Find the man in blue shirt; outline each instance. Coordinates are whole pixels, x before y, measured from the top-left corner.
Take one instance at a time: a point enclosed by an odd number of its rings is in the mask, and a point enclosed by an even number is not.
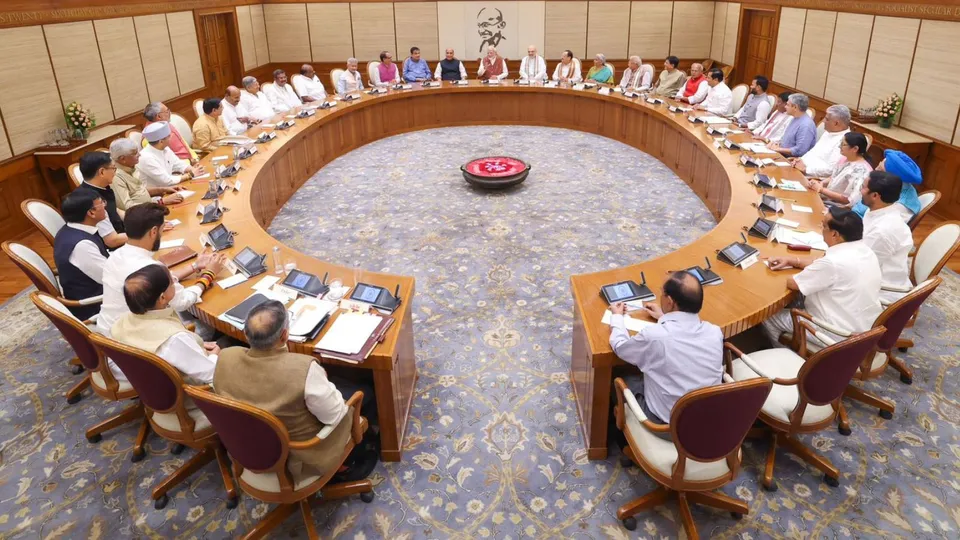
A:
[[[403,68],[403,77],[406,82],[421,82],[430,80],[431,74],[427,62],[421,58],[420,48],[413,46],[410,50],[410,56],[404,61]]]
[[[802,94],[796,93],[790,96],[786,105],[786,113],[794,118],[787,127],[779,145],[769,145],[769,148],[787,157],[799,157],[805,155],[817,142],[817,129],[814,120],[807,115],[809,101],[808,97]]]

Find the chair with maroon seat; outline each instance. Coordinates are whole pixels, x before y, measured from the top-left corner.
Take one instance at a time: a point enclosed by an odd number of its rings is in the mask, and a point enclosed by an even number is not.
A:
[[[817,432],[834,423],[841,407],[841,399],[856,371],[886,332],[886,328],[880,326],[822,349],[807,359],[789,349],[783,348],[768,349],[746,355],[730,343],[725,343],[727,372],[737,381],[765,378],[772,380],[774,387],[759,413],[759,418],[773,432],[762,483],[769,492],[778,488],[773,482],[773,471],[777,446],[782,446],[824,473],[824,481],[835,488],[839,483],[839,472],[829,460],[805,446],[795,436],[799,434]],[[819,339],[825,338],[805,321],[800,321],[798,325]],[[751,435],[765,434],[766,429],[751,430]],[[801,344],[806,342],[806,332],[800,331]],[[734,361],[732,354],[739,356]]]
[[[155,509],[163,509],[170,500],[166,493],[211,461],[216,460],[228,495],[227,508],[235,508],[238,503],[238,496],[230,472],[228,459],[215,430],[200,409],[190,407],[190,403],[183,391],[185,384],[179,371],[161,358],[143,350],[128,346],[101,335],[92,335],[91,340],[100,353],[117,364],[140,395],[150,427],[155,433],[174,443],[173,453],[178,454],[185,446],[198,450],[197,454],[156,486],[152,493]]]
[[[628,530],[636,530],[637,522],[633,515],[661,504],[674,493],[678,498],[682,523],[688,538],[697,539],[698,535],[689,507],[690,502],[727,510],[737,519],[748,512],[748,507],[744,502],[713,491],[736,479],[742,458],[741,444],[754,422],[771,389],[772,383],[765,379],[719,385],[696,390],[681,397],[672,410],[669,425],[656,425],[647,419],[632,393],[621,378],[616,378],[615,385],[618,403],[615,413],[617,425],[629,441],[624,453],[662,487],[618,508],[617,516]],[[670,433],[672,440],[663,439],[656,433]]]
[[[264,502],[278,505],[243,537],[247,539],[262,538],[299,508],[306,526],[308,539],[319,538],[311,513],[310,501],[340,498],[359,493],[362,501],[369,503],[374,499],[373,485],[368,479],[327,485],[338,468],[333,468],[322,475],[293,476],[287,468],[288,456],[291,449],[300,450],[310,449],[322,441],[318,436],[308,441],[291,441],[284,425],[276,416],[264,410],[214,393],[199,387],[186,387],[185,392],[205,414],[219,434],[233,461],[234,472],[243,491]],[[363,394],[356,391],[346,403],[349,412],[340,422],[351,421],[351,434],[339,460],[341,465],[356,445],[360,443],[368,421],[359,413]],[[325,426],[319,435],[329,434],[337,426]],[[320,490],[321,497],[313,497]]]
[[[68,403],[76,403],[80,398],[80,392],[88,386],[97,394],[108,401],[125,401],[137,398],[137,393],[129,382],[117,382],[104,358],[93,345],[91,336],[96,335],[93,329],[72,315],[67,308],[54,297],[40,292],[33,292],[30,296],[32,302],[58,329],[77,355],[87,372],[83,380],[66,393]],[[119,414],[88,429],[85,435],[89,442],[96,443],[101,440],[103,432],[139,419],[141,423],[138,435],[133,447],[133,461],[139,461],[144,455],[144,446],[148,425],[142,404],[138,401]]]
[[[102,295],[78,300],[65,299],[58,280],[56,270],[52,269],[40,255],[25,245],[15,242],[5,241],[0,247],[4,252],[27,276],[39,291],[55,297],[61,303],[69,308],[86,307],[102,303]]]

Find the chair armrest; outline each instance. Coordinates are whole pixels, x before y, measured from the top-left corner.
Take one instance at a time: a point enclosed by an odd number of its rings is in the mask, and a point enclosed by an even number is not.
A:
[[[85,306],[90,305],[99,304],[103,302],[103,298],[102,294],[97,296],[91,297],[79,300],[78,301],[80,304]]]
[[[353,407],[352,430],[352,437],[355,444],[360,444],[364,431],[362,419],[360,412],[363,397],[363,393],[360,391],[356,391],[345,403],[348,408]]]
[[[723,382],[728,383],[732,383],[736,382],[728,373],[724,372],[722,375],[722,378]]]
[[[653,432],[667,433],[671,430],[668,424],[655,424],[648,419],[631,391],[626,387],[623,392],[625,400],[625,404],[638,419],[643,427]]]
[[[800,311],[799,316],[808,320],[819,327],[842,337],[850,337],[854,334],[838,328],[826,322],[816,318],[805,312]],[[821,336],[817,337],[821,339]]]
[[[904,287],[899,287],[892,285],[886,284],[881,284],[881,290],[884,291],[903,293],[908,293],[913,289]]]

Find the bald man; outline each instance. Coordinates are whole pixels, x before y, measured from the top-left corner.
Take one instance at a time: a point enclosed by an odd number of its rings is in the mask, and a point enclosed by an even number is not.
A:
[[[467,80],[467,73],[463,64],[460,60],[455,57],[454,49],[448,47],[445,52],[445,58],[438,63],[434,73],[435,80],[445,80],[452,81]]]
[[[710,88],[707,78],[704,74],[703,64],[695,63],[691,66],[690,76],[675,96],[677,100],[694,105],[695,105],[705,100]]]
[[[643,377],[636,383],[628,383],[647,418],[658,424],[668,424],[673,407],[682,396],[696,389],[721,384],[722,376],[723,337],[720,328],[698,318],[703,302],[703,289],[698,279],[685,270],[671,273],[661,291],[660,304],[646,303],[643,311],[658,322],[654,325],[645,327],[633,337],[629,336],[625,323],[626,305],[622,302],[612,305],[610,345],[619,357],[640,369]]]
[[[325,100],[327,95],[324,86],[315,72],[314,68],[309,64],[305,64],[301,66],[300,73],[301,77],[294,77],[293,84],[295,89],[305,103]]]
[[[230,85],[226,90],[222,103],[222,111],[221,118],[225,127],[230,135],[239,135],[245,132],[251,123],[256,123],[243,112],[239,111],[241,94],[238,87]]]

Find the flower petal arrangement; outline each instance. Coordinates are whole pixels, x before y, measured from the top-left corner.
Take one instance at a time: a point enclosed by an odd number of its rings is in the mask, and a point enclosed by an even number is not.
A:
[[[90,110],[79,103],[74,101],[67,105],[65,112],[65,121],[68,128],[75,133],[81,134],[85,137],[88,132],[97,125],[95,116]]]

